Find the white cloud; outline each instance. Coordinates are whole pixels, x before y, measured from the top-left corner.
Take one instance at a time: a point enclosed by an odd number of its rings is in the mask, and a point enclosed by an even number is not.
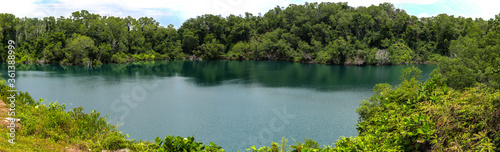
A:
[[[389,0],[386,2],[395,3],[400,3],[415,4],[432,4],[438,2],[438,0]],[[382,0],[382,4],[384,1]]]
[[[255,0],[250,2],[243,0],[166,0],[139,0],[88,0],[84,1],[72,0],[60,0],[59,3],[45,4],[40,4],[39,0],[27,0],[25,1],[11,1],[9,4],[0,6],[1,13],[11,13],[17,16],[26,16],[30,17],[35,16],[59,15],[67,16],[70,14],[64,14],[67,10],[78,11],[83,9],[88,10],[94,10],[97,12],[104,12],[116,14],[120,14],[120,12],[110,12],[110,10],[118,10],[143,11],[147,14],[158,16],[159,15],[164,15],[165,12],[158,11],[156,10],[165,8],[177,12],[181,12],[182,17],[195,17],[204,14],[221,14],[225,15],[234,14],[242,14],[245,12],[263,12],[263,13],[277,5],[286,6],[289,4],[286,0]],[[217,9],[216,6],[217,6],[223,9]]]
[[[1,13],[11,13],[16,15],[17,16],[30,16],[37,13],[37,5],[32,3],[36,2],[36,0],[27,0],[25,1],[9,1],[8,3],[4,2],[0,6]]]
[[[486,20],[487,20],[490,18],[495,18],[495,14],[496,15],[500,14],[500,1],[485,1],[487,2],[483,2],[475,3],[478,9],[476,9],[477,11],[476,16],[473,17],[481,17]]]

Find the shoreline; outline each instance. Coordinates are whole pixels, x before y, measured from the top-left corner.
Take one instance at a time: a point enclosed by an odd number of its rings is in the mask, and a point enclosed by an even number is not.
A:
[[[349,66],[383,66],[402,65],[432,65],[432,64],[436,65],[439,63],[436,61],[412,62],[403,63],[395,64],[351,64],[347,63],[343,64],[325,63],[319,63],[314,61],[304,62],[299,62],[284,60],[257,60],[259,59],[253,60],[241,60],[219,59],[205,60],[201,59],[199,60],[185,59],[166,59],[162,60],[132,60],[125,62],[121,63],[115,62],[108,63],[104,63],[97,65],[87,66],[88,67],[99,67],[100,65],[113,64],[125,64],[139,62],[161,61],[192,61],[190,62],[199,61],[276,61],[294,63],[310,64],[327,65]],[[51,65],[72,66],[85,66],[87,65],[77,65],[70,64],[52,63],[43,62],[27,63],[22,63],[16,62],[16,65]],[[2,62],[5,63],[7,62]]]

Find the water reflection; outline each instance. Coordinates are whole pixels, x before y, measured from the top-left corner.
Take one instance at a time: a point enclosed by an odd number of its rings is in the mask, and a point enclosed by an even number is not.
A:
[[[360,87],[371,87],[377,83],[383,83],[388,81],[392,84],[398,83],[398,79],[401,71],[409,65],[387,66],[344,66],[294,63],[275,61],[197,61],[193,62],[189,61],[147,61],[145,62],[137,62],[122,64],[106,64],[99,67],[90,68],[82,66],[42,65],[18,65],[15,70],[22,71],[43,71],[48,72],[42,76],[53,77],[66,77],[68,74],[72,76],[97,76],[105,82],[111,82],[118,83],[134,77],[169,77],[178,76],[190,78],[189,81],[199,86],[204,87],[215,86],[227,83],[257,84],[267,87],[287,87],[310,88],[322,91],[330,91],[350,89],[354,89]],[[423,75],[426,79],[429,74],[436,66],[434,65],[415,65],[423,70]],[[7,65],[2,63],[2,73],[6,73]],[[1,76],[6,78],[6,74]]]

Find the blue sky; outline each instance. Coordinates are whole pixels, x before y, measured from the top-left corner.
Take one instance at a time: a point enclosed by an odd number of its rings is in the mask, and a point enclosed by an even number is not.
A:
[[[0,13],[10,13],[20,17],[28,17],[63,16],[68,17],[73,11],[85,10],[102,15],[125,17],[130,16],[137,18],[146,16],[151,17],[159,21],[161,25],[166,26],[172,23],[177,29],[186,20],[204,14],[220,14],[224,16],[231,14],[239,15],[248,12],[252,13],[256,15],[260,12],[263,14],[276,6],[287,6],[292,3],[295,4],[303,4],[306,2],[323,2],[325,1],[303,0],[235,0],[131,0],[87,0],[83,1],[79,0],[10,0],[6,3],[4,2],[0,7]],[[394,4],[396,8],[400,8],[406,10],[408,14],[420,17],[426,17],[444,13],[451,15],[469,17],[480,17],[487,20],[500,13],[500,1],[478,0],[351,0],[346,2],[351,6],[364,6],[377,5],[384,2],[389,2]],[[330,2],[339,2],[339,0],[330,0]]]

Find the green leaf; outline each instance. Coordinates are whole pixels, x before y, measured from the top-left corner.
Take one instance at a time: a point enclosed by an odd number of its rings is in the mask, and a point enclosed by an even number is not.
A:
[[[160,137],[156,137],[155,142],[157,145],[161,146],[162,142]]]

